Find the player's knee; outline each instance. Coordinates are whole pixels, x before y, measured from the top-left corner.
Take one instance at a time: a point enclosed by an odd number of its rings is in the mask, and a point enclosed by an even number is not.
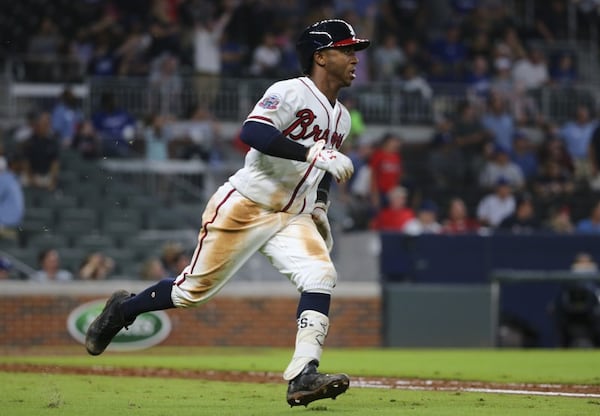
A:
[[[319,267],[308,268],[301,271],[296,279],[296,285],[299,291],[311,291],[331,294],[337,282],[337,272],[332,263],[320,264]]]
[[[172,300],[174,305],[178,308],[191,308],[199,306],[209,301],[216,293],[216,291],[211,291],[200,293],[195,292],[186,290],[180,287],[174,286],[172,293]]]

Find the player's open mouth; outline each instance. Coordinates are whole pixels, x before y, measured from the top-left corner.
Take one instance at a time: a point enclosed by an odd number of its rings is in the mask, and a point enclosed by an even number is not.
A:
[[[355,70],[353,68],[350,72],[350,76],[353,80],[354,79],[356,78]]]

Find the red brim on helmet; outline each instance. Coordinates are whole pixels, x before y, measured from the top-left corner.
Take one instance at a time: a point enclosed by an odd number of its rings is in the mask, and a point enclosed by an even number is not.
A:
[[[354,45],[354,49],[358,51],[365,49],[370,45],[370,41],[365,39],[349,38],[347,39],[341,40],[333,43],[330,47],[334,48],[337,47],[343,47],[347,46]]]

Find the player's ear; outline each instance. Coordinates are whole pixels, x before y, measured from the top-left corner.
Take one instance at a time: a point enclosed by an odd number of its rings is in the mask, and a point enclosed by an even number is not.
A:
[[[316,51],[314,54],[313,59],[315,63],[319,66],[324,67],[325,65],[326,58],[325,57],[324,51]]]

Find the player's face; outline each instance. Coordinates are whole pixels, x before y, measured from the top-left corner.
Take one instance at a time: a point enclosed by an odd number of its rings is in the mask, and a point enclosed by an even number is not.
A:
[[[359,61],[356,55],[356,52],[353,46],[346,46],[348,47],[333,48],[324,50],[323,53],[326,62],[325,67],[330,76],[340,81],[343,86],[349,86],[356,77],[355,73],[356,67]]]

